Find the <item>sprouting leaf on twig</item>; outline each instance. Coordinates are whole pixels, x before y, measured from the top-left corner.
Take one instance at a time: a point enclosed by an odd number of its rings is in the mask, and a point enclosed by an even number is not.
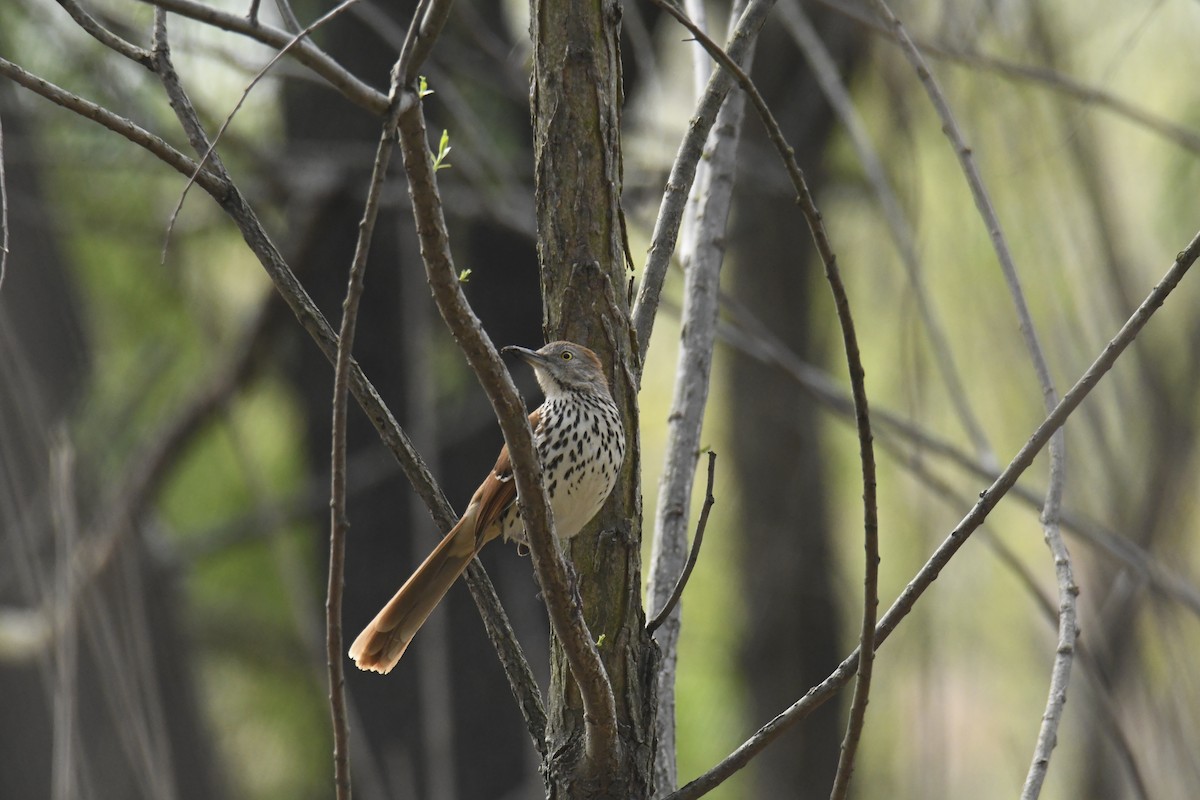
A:
[[[438,152],[434,160],[434,170],[437,171],[451,166],[445,160],[452,148],[449,143],[449,137],[448,130],[444,129],[439,143]]]

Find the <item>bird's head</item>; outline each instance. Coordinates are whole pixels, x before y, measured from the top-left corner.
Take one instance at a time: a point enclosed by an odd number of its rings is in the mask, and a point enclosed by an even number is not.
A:
[[[575,343],[564,341],[554,341],[536,351],[516,346],[505,347],[502,351],[515,353],[532,366],[541,389],[548,398],[569,391],[585,391],[608,393],[608,385],[598,358],[590,349]]]

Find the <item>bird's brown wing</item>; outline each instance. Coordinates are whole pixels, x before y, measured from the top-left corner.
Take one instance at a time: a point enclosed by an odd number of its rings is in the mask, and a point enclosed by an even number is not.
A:
[[[475,509],[477,546],[480,547],[501,533],[500,528],[494,528],[504,510],[516,499],[516,484],[508,448],[506,443],[502,448],[497,461],[491,472],[472,498],[468,510]],[[529,416],[530,425],[535,431],[540,421],[540,408],[534,410]]]

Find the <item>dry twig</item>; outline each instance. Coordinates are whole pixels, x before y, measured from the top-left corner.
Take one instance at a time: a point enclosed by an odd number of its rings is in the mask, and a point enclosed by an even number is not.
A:
[[[675,583],[674,588],[660,610],[646,625],[647,632],[652,634],[668,617],[680,599],[697,561],[712,506],[716,501],[713,494],[715,475],[716,451],[709,450],[706,492],[705,500],[698,519],[697,526],[687,560]]]

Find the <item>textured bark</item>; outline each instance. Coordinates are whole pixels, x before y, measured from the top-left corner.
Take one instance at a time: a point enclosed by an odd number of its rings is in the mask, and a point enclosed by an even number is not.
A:
[[[738,484],[743,592],[749,609],[741,656],[743,680],[749,691],[752,724],[762,724],[792,703],[805,689],[823,679],[840,659],[839,627],[841,611],[835,591],[816,418],[812,402],[789,376],[745,358],[734,358],[731,365],[731,442]],[[738,184],[731,242],[733,293],[768,329],[804,357],[814,354],[813,328],[808,313],[815,292],[827,291],[814,268],[818,266],[810,237],[796,210],[781,196],[762,192],[771,182],[749,176]],[[778,117],[815,193],[825,179],[819,161],[832,129],[832,116],[815,82],[791,44],[781,41],[781,32],[767,28],[759,38],[754,78]],[[827,798],[837,764],[841,725],[836,702],[817,710],[803,725],[763,753],[753,764],[755,797]],[[825,15],[813,17],[833,55],[845,66],[862,44],[855,32]],[[758,125],[748,121],[743,139],[743,163],[775,174],[779,168]],[[814,324],[832,330],[831,318]]]
[[[578,768],[583,751],[583,723],[580,699],[557,642],[552,648],[549,747],[552,758],[546,773],[548,795],[563,798],[636,798],[650,796],[654,732],[656,647],[645,633],[641,597],[640,550],[641,532],[640,455],[637,443],[636,391],[625,367],[635,355],[627,314],[627,297],[620,215],[621,163],[620,138],[621,69],[618,40],[620,8],[613,0],[585,4],[567,0],[533,0],[531,13],[534,59],[532,102],[539,250],[543,289],[544,331],[547,339],[567,338],[594,348],[606,365],[616,365],[611,378],[614,397],[621,408],[631,443],[620,481],[599,517],[568,548],[591,633],[598,642],[613,687],[621,739],[619,768],[607,775],[585,777]]]

